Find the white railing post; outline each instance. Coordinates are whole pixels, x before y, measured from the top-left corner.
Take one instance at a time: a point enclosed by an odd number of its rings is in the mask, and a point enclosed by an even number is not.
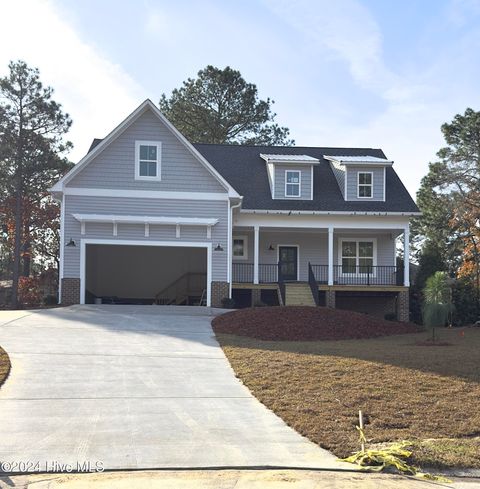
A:
[[[259,226],[254,226],[254,284],[258,284],[259,282]]]
[[[410,284],[409,271],[410,271],[409,264],[410,242],[410,238],[409,225],[408,223],[404,230],[404,286],[409,288]]]
[[[334,281],[333,264],[333,236],[334,228],[331,226],[329,226],[328,231],[328,286],[332,286]]]

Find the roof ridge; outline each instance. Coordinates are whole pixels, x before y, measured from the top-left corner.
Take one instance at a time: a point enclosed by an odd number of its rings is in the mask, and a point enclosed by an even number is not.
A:
[[[195,146],[199,145],[206,146],[238,147],[263,148],[276,148],[287,149],[291,148],[298,149],[332,149],[339,150],[343,149],[352,150],[383,150],[379,147],[361,147],[339,146],[290,146],[268,145],[249,145],[225,143],[191,143]]]

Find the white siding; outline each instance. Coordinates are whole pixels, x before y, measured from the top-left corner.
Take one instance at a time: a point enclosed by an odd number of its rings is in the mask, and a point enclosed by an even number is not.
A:
[[[151,111],[149,109],[142,115],[77,175],[66,185],[70,187],[103,188],[114,189],[178,191],[213,192],[225,192],[224,188]],[[161,160],[161,181],[156,181],[135,180],[135,140],[158,141],[162,143]]]
[[[176,241],[212,242],[213,249],[219,242],[224,251],[212,251],[212,281],[227,281],[228,202],[222,201],[185,201],[161,199],[120,198],[104,197],[66,196],[64,236],[67,243],[72,238],[77,243],[77,247],[65,247],[64,270],[64,277],[80,278],[80,239],[86,238],[151,241],[172,241],[172,247]],[[220,221],[211,229],[211,239],[207,238],[206,226],[181,226],[181,233],[180,238],[176,238],[176,227],[171,225],[150,225],[149,237],[145,237],[145,228],[143,224],[117,224],[118,235],[113,237],[113,225],[106,223],[85,223],[85,235],[81,236],[81,224],[73,217],[72,213],[110,214],[123,215],[216,218]]]
[[[275,199],[296,200],[311,200],[311,187],[312,183],[311,176],[311,169],[312,165],[278,165],[274,165],[275,190],[274,197]],[[288,170],[297,171],[301,171],[301,182],[300,197],[285,197],[285,172]]]
[[[317,265],[328,265],[328,239],[327,230],[323,229],[316,232],[296,232],[270,231],[266,229],[260,229],[259,250],[259,264],[277,264],[277,253],[278,245],[299,245],[299,280],[308,281],[308,262]],[[341,238],[375,238],[377,242],[377,266],[390,266],[395,265],[396,250],[395,245],[395,239],[390,233],[366,232],[360,233],[354,230],[350,232],[334,233],[334,265],[339,265],[338,254],[338,243]],[[248,236],[248,260],[233,260],[239,263],[253,263],[254,250],[253,245],[253,230],[233,229],[233,235]],[[274,251],[269,251],[270,244],[274,247]]]
[[[359,167],[349,167],[346,171],[346,200],[355,201],[384,201],[384,167],[378,168],[367,167],[363,168]],[[372,172],[373,181],[372,198],[358,198],[358,172]]]
[[[330,165],[338,184],[342,194],[345,199],[345,168],[339,164],[340,163],[334,161],[330,161]]]

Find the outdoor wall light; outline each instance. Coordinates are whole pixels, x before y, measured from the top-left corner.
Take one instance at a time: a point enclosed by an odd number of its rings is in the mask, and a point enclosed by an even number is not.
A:
[[[268,248],[268,251],[274,251],[274,248],[272,244],[270,244]]]
[[[68,247],[76,247],[76,243],[75,242],[71,237],[69,241],[66,245]]]
[[[215,246],[214,251],[223,251],[223,248],[219,242],[216,247]]]

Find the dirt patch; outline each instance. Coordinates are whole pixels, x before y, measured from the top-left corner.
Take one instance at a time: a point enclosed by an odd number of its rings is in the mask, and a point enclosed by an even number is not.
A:
[[[418,332],[419,328],[416,324],[384,320],[368,315],[351,311],[341,310],[322,307],[267,307],[244,309],[227,313],[214,319],[212,323],[215,333],[232,334],[265,340],[282,341],[332,340],[369,338],[390,335],[394,335]]]

